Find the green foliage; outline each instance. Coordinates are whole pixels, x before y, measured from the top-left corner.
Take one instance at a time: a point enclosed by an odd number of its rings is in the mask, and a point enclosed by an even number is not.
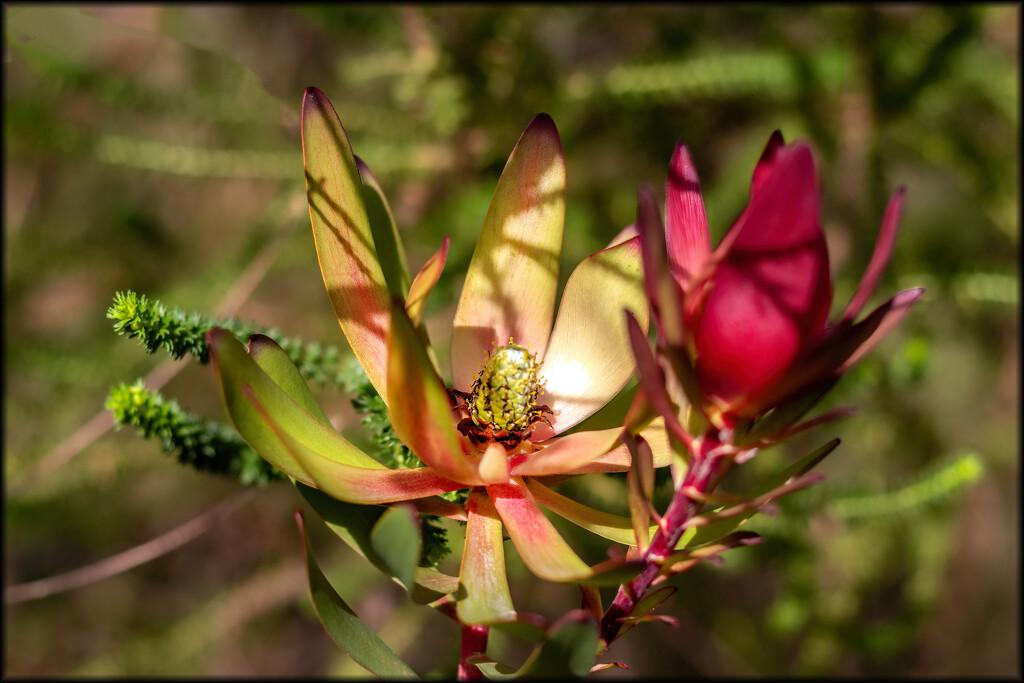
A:
[[[177,454],[179,462],[199,469],[238,477],[242,484],[261,483],[284,477],[279,471],[256,454],[231,427],[184,412],[175,401],[165,401],[158,393],[147,391],[141,379],[133,385],[120,385],[112,390],[107,403],[119,425],[135,425],[143,438],[160,438],[165,452]],[[325,385],[342,386],[369,433],[372,448],[369,454],[389,468],[421,467],[423,463],[397,438],[391,425],[386,406],[354,356],[340,363],[338,347],[307,343],[292,337],[280,337],[276,340],[304,378]],[[274,338],[277,330],[263,330],[254,325],[168,308],[161,302],[130,291],[117,293],[107,315],[118,333],[129,338],[136,338],[150,354],[162,349],[174,358],[190,356],[200,364],[208,363],[211,354],[204,335],[210,328],[223,327],[242,339],[258,332]],[[446,530],[435,517],[424,516],[422,520],[422,550],[417,552],[420,566],[434,567],[450,553]],[[466,491],[455,491],[444,496],[451,500],[465,499]]]
[[[114,330],[121,335],[138,340],[150,355],[162,348],[174,358],[178,359],[191,354],[201,364],[209,363],[209,350],[203,337],[206,331],[215,325],[208,319],[198,313],[186,314],[178,309],[168,310],[160,301],[150,301],[145,294],[140,296],[130,290],[126,292],[116,292],[112,305],[107,312],[107,318],[114,321]]]
[[[336,643],[352,656],[359,664],[380,677],[393,678],[417,678],[413,671],[363,622],[337,593],[320,570],[315,558],[300,515],[297,514],[303,541],[311,597],[319,619]]]
[[[983,475],[985,468],[978,454],[968,453],[941,467],[922,475],[911,483],[893,490],[880,493],[839,498],[828,504],[829,512],[843,519],[857,520],[915,513],[920,513],[922,507],[938,502],[964,489],[979,479]]]
[[[135,338],[150,354],[162,349],[177,360],[189,355],[201,364],[208,364],[210,355],[205,336],[206,332],[215,327],[224,327],[243,340],[258,332],[274,339],[288,355],[305,379],[321,386],[342,386],[359,381],[349,376],[362,374],[361,368],[339,364],[340,352],[336,346],[306,343],[298,339],[281,335],[278,330],[264,328],[230,318],[226,319],[212,317],[195,312],[186,313],[177,308],[168,308],[161,302],[130,291],[115,293],[113,303],[107,312],[107,318],[114,321],[114,331],[130,339]]]
[[[118,426],[135,426],[142,437],[159,439],[164,451],[175,456],[179,462],[201,471],[235,477],[244,485],[256,484],[264,485],[271,481],[285,478],[280,472],[264,460],[240,438],[236,432],[222,424],[204,419],[181,409],[176,401],[164,399],[158,392],[146,390],[143,380],[139,379],[133,384],[122,383],[111,390],[105,405],[111,411]]]
[[[391,574],[399,580],[409,593],[413,592],[415,582],[415,571],[420,562],[422,549],[422,538],[417,512],[413,506],[406,504],[390,506],[379,518],[370,533],[370,541],[374,550],[387,566]]]

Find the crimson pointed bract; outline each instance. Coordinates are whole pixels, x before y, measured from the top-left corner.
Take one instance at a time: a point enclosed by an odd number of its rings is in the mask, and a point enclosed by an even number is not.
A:
[[[677,353],[685,353],[698,379],[701,402],[720,426],[729,426],[739,419],[752,418],[806,390],[832,382],[903,315],[924,290],[907,290],[860,324],[853,321],[875,289],[893,249],[903,202],[903,190],[898,191],[886,210],[875,251],[864,276],[840,322],[830,326],[827,321],[832,304],[832,283],[827,246],[820,225],[820,202],[813,155],[806,143],[786,144],[777,130],[771,137],[753,172],[749,203],[714,251],[707,255],[707,224],[696,171],[685,147],[677,146],[670,166],[666,205],[666,248],[645,243],[645,279],[656,311],[681,309],[684,313],[682,331],[659,324],[659,337]],[[665,302],[664,271],[670,270],[680,293],[680,302]]]

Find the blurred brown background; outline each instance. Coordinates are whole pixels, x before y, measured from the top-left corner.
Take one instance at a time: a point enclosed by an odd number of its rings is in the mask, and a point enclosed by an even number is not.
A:
[[[764,452],[744,472],[752,479],[837,434],[845,443],[821,466],[827,483],[787,499],[780,516],[752,521],[766,541],[673,579],[680,591],[666,606],[682,626],[644,625],[615,645],[610,656],[632,666],[596,675],[951,675],[1020,676],[1019,361],[1019,6],[654,6],[477,7],[470,5],[368,7],[38,6],[6,4],[5,19],[4,385],[5,587],[45,580],[135,548],[242,495],[239,483],[183,468],[130,430],[104,432],[108,388],[166,365],[114,333],[104,315],[115,290],[133,289],[187,310],[234,315],[311,340],[345,346],[323,289],[306,215],[298,124],[302,91],[315,84],[333,100],[357,154],[370,164],[389,197],[415,270],[451,234],[448,264],[427,311],[442,341],[495,181],[520,132],[537,111],[552,114],[562,136],[568,175],[568,212],[561,276],[633,219],[638,184],[662,188],[674,144],[686,142],[698,166],[715,240],[743,207],[754,162],[773,129],[811,142],[817,151],[838,308],[846,303],[867,263],[885,203],[897,186],[907,187],[902,233],[876,301],[901,288],[924,285],[929,293],[897,331],[839,385],[830,401],[859,405],[859,415],[789,448]],[[265,487],[196,539],[141,566],[44,597],[5,602],[6,675],[364,675],[325,633],[309,606],[293,512],[305,504],[288,484]],[[342,596],[420,674],[451,675],[458,654],[455,624],[403,601],[404,595],[306,514],[321,564]],[[517,607],[555,616],[579,601],[574,587],[535,583],[515,556],[509,566]],[[190,364],[161,389],[195,413],[224,420],[211,369]],[[325,390],[322,399],[344,425],[357,425],[343,395]],[[614,509],[618,488],[600,479],[581,494]],[[495,636],[492,654],[521,655],[521,644]]]

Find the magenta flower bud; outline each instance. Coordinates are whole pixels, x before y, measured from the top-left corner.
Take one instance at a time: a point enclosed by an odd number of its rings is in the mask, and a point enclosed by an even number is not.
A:
[[[773,385],[801,352],[813,346],[822,335],[831,304],[832,289],[827,248],[818,220],[819,204],[811,152],[806,145],[790,145],[777,150],[769,174],[752,190],[751,203],[712,257],[718,263],[704,287],[687,322],[696,353],[696,370],[704,393],[725,404],[750,401]]]
[[[900,190],[888,206],[873,257],[857,290],[839,323],[827,325],[833,297],[827,246],[819,222],[819,196],[812,152],[805,143],[785,144],[779,132],[773,134],[753,174],[749,204],[712,253],[709,244],[707,221],[696,172],[685,146],[678,145],[672,160],[666,195],[666,250],[645,235],[647,286],[662,342],[685,353],[693,368],[703,405],[729,422],[738,417],[753,417],[772,407],[834,381],[899,321],[924,290],[916,289],[899,294],[856,325],[852,321],[873,292],[895,242],[903,194]],[[642,231],[650,231],[650,219],[637,222]],[[669,272],[674,283],[665,285]]]

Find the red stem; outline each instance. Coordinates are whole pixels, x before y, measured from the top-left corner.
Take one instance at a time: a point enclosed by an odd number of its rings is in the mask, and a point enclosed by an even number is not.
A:
[[[475,654],[485,654],[488,640],[488,626],[480,625],[463,625],[460,657],[457,680],[480,680],[484,677],[482,672],[475,665],[466,661]]]
[[[723,457],[713,452],[721,445],[716,434],[707,433],[701,441],[699,453],[694,454],[681,485],[677,490],[658,527],[644,556],[647,565],[629,584],[623,584],[602,619],[601,630],[602,639],[607,647],[615,639],[622,627],[622,618],[630,616],[637,603],[651,586],[661,570],[661,562],[671,555],[683,532],[683,524],[700,512],[703,503],[688,496],[688,492],[706,493],[720,467]]]

